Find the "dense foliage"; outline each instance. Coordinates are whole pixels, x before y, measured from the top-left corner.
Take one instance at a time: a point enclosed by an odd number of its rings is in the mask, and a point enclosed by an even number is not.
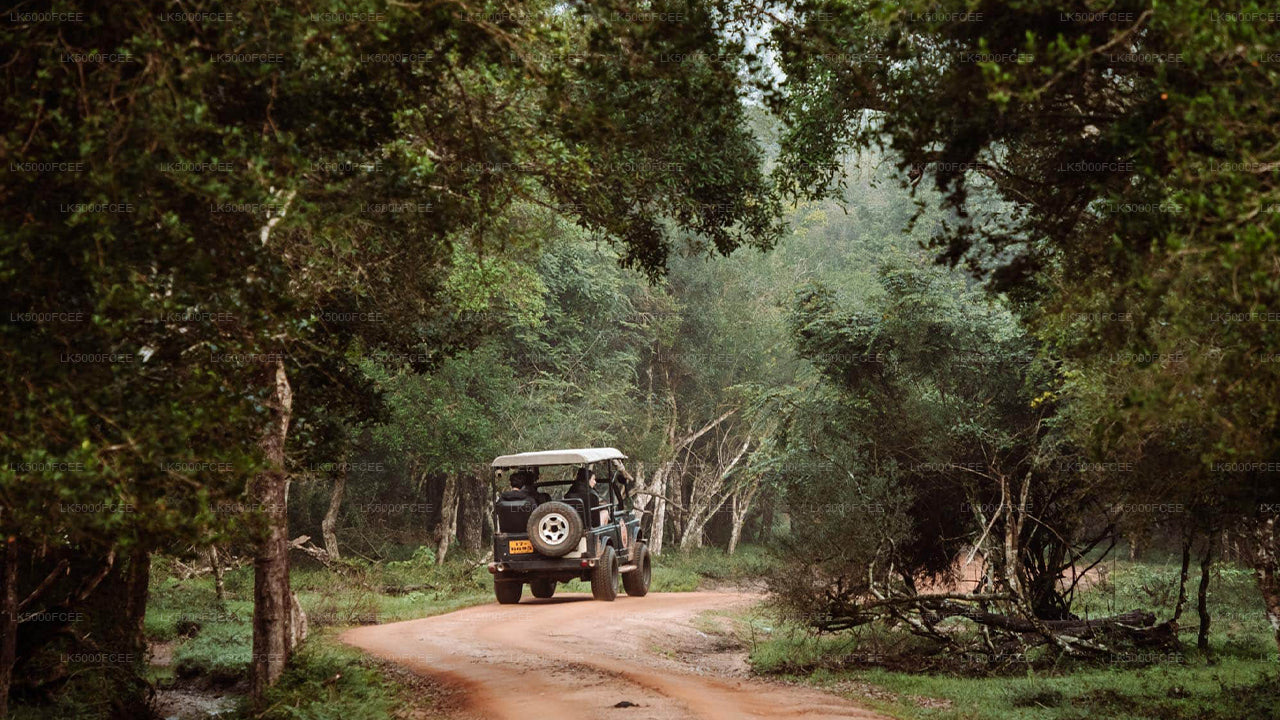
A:
[[[788,125],[782,143],[782,184],[800,196],[824,195],[840,184],[839,159],[846,151],[884,148],[894,152],[904,185],[919,190],[922,204],[944,213],[930,239],[940,258],[986,279],[993,290],[1004,291],[1053,372],[1043,398],[1061,404],[1059,425],[1070,441],[1087,451],[1087,466],[1112,492],[1107,502],[1190,508],[1190,524],[1245,535],[1272,625],[1280,629],[1280,537],[1276,533],[1277,387],[1275,306],[1280,283],[1276,254],[1276,149],[1277,25],[1265,6],[1252,4],[1223,11],[1193,2],[1115,4],[1105,8],[1032,2],[1012,5],[855,2],[805,2],[771,26],[784,76],[770,99]]]

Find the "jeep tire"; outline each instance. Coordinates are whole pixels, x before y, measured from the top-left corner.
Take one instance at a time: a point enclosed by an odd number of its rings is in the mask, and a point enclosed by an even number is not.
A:
[[[616,599],[618,591],[619,567],[617,555],[613,547],[606,545],[591,574],[591,583],[592,593],[595,600],[612,601]]]
[[[556,581],[552,579],[535,579],[530,581],[529,585],[534,598],[545,599],[553,597],[556,587]]]
[[[650,585],[651,571],[651,559],[646,543],[639,543],[635,551],[635,569],[622,574],[622,583],[627,595],[633,597],[641,597],[647,594]]]
[[[523,587],[523,583],[519,581],[503,580],[494,580],[494,587],[495,595],[499,604],[515,604],[519,602],[521,598]]]
[[[546,557],[561,557],[577,547],[583,532],[582,521],[577,511],[570,505],[557,501],[540,504],[530,515],[526,528],[530,540],[535,550]]]

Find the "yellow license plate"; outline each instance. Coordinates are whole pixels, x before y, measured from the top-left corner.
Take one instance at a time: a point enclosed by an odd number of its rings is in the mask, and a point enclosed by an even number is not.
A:
[[[515,554],[530,553],[535,552],[530,540],[511,540],[509,543],[509,554]]]

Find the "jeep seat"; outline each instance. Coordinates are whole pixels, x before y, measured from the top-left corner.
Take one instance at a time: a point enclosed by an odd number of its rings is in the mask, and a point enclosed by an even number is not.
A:
[[[578,497],[565,497],[559,501],[572,506],[579,516],[583,523],[583,528],[588,529],[594,527],[590,522],[582,499]]]
[[[526,533],[529,516],[535,508],[535,502],[522,492],[518,491],[504,491],[496,504],[496,514],[500,533]]]

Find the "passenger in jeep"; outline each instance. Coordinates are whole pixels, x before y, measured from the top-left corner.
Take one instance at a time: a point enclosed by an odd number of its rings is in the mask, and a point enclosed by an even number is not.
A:
[[[575,497],[580,499],[589,513],[591,507],[600,504],[601,499],[597,494],[596,488],[597,482],[594,472],[584,467],[578,469],[574,482],[565,494],[565,499]],[[600,509],[597,522],[599,526],[608,523],[608,510]]]
[[[511,475],[510,479],[511,489],[504,491],[501,495],[502,500],[524,500],[529,503],[530,509],[544,502],[550,501],[550,496],[545,493],[538,492],[534,484],[538,478],[534,471],[520,470]]]

